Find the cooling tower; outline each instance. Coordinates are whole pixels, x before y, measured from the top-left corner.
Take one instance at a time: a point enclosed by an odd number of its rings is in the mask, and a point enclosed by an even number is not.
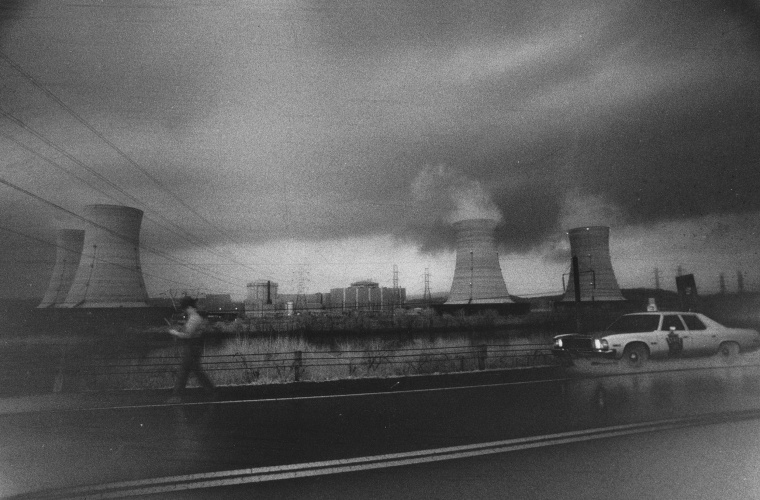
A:
[[[64,229],[57,232],[56,245],[56,260],[48,288],[38,308],[56,307],[64,302],[74,280],[80,261],[84,240],[84,230]]]
[[[139,244],[139,233],[143,212],[135,208],[112,205],[87,205],[83,216],[88,221],[85,233],[82,255],[74,280],[63,307],[86,308],[138,307],[147,307],[148,296],[145,287],[140,263]]]
[[[490,219],[470,219],[454,223],[457,236],[456,245],[456,262],[454,276],[450,293],[446,304],[471,304],[512,303],[500,268],[494,235],[497,221]]]
[[[621,293],[612,268],[609,246],[609,227],[603,226],[593,226],[570,229],[568,233],[572,257],[577,257],[580,282],[580,301],[614,301],[625,300]],[[571,268],[566,291],[562,301],[575,301],[575,289],[573,273]]]

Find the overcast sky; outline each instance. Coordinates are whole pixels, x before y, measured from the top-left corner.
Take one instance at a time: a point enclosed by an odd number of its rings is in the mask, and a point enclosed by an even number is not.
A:
[[[588,225],[610,225],[612,262],[621,287],[654,287],[654,268],[659,268],[662,287],[673,288],[677,266],[696,275],[698,288],[715,292],[722,272],[729,290],[736,290],[736,273],[742,270],[746,287],[760,290],[760,6],[758,1],[611,1],[281,0],[181,1],[70,0],[0,2],[0,179],[0,297],[35,297],[44,294],[52,270],[56,229],[83,227],[76,217],[89,202],[130,205],[146,211],[141,233],[142,259],[149,292],[153,297],[172,289],[199,289],[243,298],[247,281],[273,278],[284,292],[316,292],[369,278],[391,287],[394,263],[409,294],[422,293],[426,268],[433,292],[449,290],[454,269],[452,220],[486,214],[503,220],[497,235],[502,267],[510,294],[557,293],[570,266],[566,229]]]

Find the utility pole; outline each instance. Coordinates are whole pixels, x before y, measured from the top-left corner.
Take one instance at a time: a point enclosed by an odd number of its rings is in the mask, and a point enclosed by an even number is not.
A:
[[[719,278],[719,290],[721,295],[724,295],[726,292],[726,288],[725,277],[724,273],[720,273]]]
[[[431,298],[430,285],[430,279],[429,268],[425,268],[424,283],[424,287],[423,300],[426,306],[430,305]]]
[[[654,269],[654,274],[655,288],[656,290],[660,290],[660,279],[659,270],[656,266]]]
[[[392,310],[395,315],[395,310],[398,305],[400,301],[399,298],[398,275],[398,268],[395,263],[393,266],[393,277],[392,286],[393,286]]]
[[[473,297],[473,289],[474,267],[474,262],[473,251],[470,251],[470,269],[469,292],[469,303],[472,303]]]
[[[581,294],[580,285],[580,279],[579,262],[577,256],[572,256],[572,270],[574,289],[575,308],[576,322],[576,329],[579,333],[581,328],[580,311]]]
[[[744,293],[744,285],[743,274],[741,270],[737,271],[737,290],[740,295]]]

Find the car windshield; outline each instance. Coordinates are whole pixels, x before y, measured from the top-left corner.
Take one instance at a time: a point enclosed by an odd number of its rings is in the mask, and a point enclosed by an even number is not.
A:
[[[649,331],[655,331],[659,324],[660,315],[632,315],[628,316],[623,316],[610,325],[607,330],[616,333],[629,333]]]

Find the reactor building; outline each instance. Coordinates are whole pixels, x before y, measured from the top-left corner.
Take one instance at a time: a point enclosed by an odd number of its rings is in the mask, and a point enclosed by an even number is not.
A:
[[[365,280],[352,283],[349,287],[330,289],[330,308],[334,311],[345,312],[349,311],[372,312],[392,311],[406,302],[406,288],[395,288],[381,287],[378,283],[371,280]]]

